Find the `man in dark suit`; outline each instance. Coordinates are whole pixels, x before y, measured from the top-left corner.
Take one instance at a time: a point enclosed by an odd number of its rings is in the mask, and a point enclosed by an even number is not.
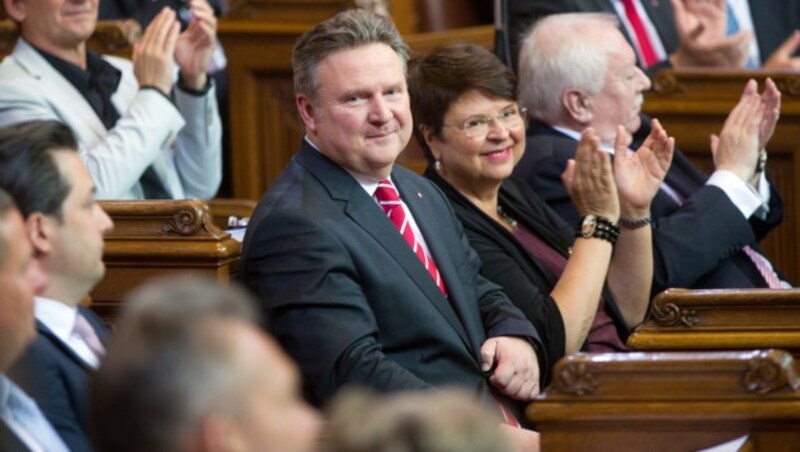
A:
[[[628,227],[645,227],[654,221],[654,294],[669,287],[706,288],[776,287],[788,285],[773,270],[770,262],[759,252],[757,242],[782,219],[783,205],[779,195],[765,177],[760,158],[766,158],[765,145],[774,130],[780,108],[780,93],[770,80],[762,96],[758,94],[755,82],[751,81],[746,87],[739,103],[729,116],[721,134],[711,142],[716,170],[708,179],[676,149],[672,166],[659,193],[652,203],[650,218],[627,219]],[[520,102],[528,107],[535,122],[528,131],[527,150],[514,173],[525,179],[556,210],[568,221],[577,221],[577,214],[559,177],[569,161],[574,156],[578,133],[588,127],[594,128],[609,152],[615,152],[613,145],[619,133],[644,137],[650,131],[640,115],[642,93],[650,87],[650,81],[637,66],[633,51],[619,31],[614,17],[575,13],[547,17],[534,26],[522,46],[520,70]]]
[[[108,331],[100,319],[80,304],[103,275],[105,269],[102,259],[104,233],[111,229],[113,223],[94,200],[95,186],[76,151],[77,145],[70,129],[57,121],[34,121],[0,130],[0,186],[8,191],[20,207],[33,248],[35,257],[49,279],[49,287],[35,300],[36,338],[9,372],[10,377],[33,397],[71,450],[82,451],[91,450],[86,431],[88,397],[87,379],[99,365]]]
[[[800,59],[793,57],[800,44],[800,35],[796,31],[800,26],[800,0],[716,0],[712,1],[680,0],[509,0],[509,37],[515,65],[521,38],[527,28],[538,19],[552,14],[574,12],[602,12],[617,14],[623,24],[622,31],[635,50],[641,67],[647,68],[651,74],[662,68],[671,66],[757,67],[762,65],[767,68],[800,68]],[[641,39],[647,39],[657,57],[655,63],[647,63],[642,52]],[[638,19],[643,26],[638,33],[633,23]]]
[[[44,290],[46,279],[38,263],[33,258],[33,249],[26,235],[24,222],[11,197],[4,191],[0,189],[0,291],[3,295],[0,299],[0,450],[7,452],[19,452],[32,450],[67,451],[66,446],[33,401],[15,384],[5,374],[35,336],[33,313],[33,296]]]
[[[539,369],[546,369],[543,355],[537,358],[534,346],[541,346],[536,330],[499,289],[479,275],[480,263],[443,195],[429,181],[393,163],[410,138],[412,124],[405,78],[406,46],[389,20],[353,9],[339,14],[303,35],[294,46],[293,63],[297,108],[307,133],[298,153],[263,197],[250,220],[243,247],[243,280],[261,296],[271,319],[269,329],[298,362],[306,380],[307,395],[316,405],[325,402],[344,385],[363,385],[382,391],[431,388],[447,385],[463,386],[485,399],[529,401],[539,390]]]

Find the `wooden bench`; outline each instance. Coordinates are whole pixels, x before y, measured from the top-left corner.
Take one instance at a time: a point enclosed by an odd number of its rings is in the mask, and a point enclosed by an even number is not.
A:
[[[108,321],[113,320],[126,294],[132,289],[149,279],[176,273],[191,272],[206,275],[225,283],[238,273],[241,250],[240,243],[232,238],[230,234],[216,226],[205,202],[197,200],[153,201],[102,201],[101,205],[115,222],[113,231],[106,235],[104,259],[107,268],[105,277],[91,292],[92,308]]]
[[[800,289],[783,290],[753,289],[745,290],[686,290],[672,289],[660,294],[653,300],[648,318],[629,338],[627,345],[633,350],[742,350],[758,348],[781,348],[789,351],[796,356],[800,356]]]
[[[694,451],[748,435],[751,451],[787,451],[800,449],[800,380],[797,363],[784,351],[768,350],[747,352],[579,354],[564,358],[554,366],[552,384],[527,408],[527,414],[541,434],[542,450],[571,451]]]

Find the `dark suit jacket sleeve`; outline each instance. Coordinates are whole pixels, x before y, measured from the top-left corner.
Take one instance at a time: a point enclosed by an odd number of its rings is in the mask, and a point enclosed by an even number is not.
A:
[[[64,379],[63,369],[56,360],[50,347],[40,333],[37,338],[14,365],[9,374],[14,381],[30,396],[35,399],[36,403],[69,448],[74,451],[92,451],[93,449],[83,427],[82,420],[78,418],[74,407],[76,403],[73,399],[76,395],[69,390]]]
[[[697,279],[713,269],[723,260],[738,252],[746,245],[754,240],[753,231],[738,209],[722,190],[715,186],[705,185],[697,191],[676,211],[657,220],[653,230],[654,250],[654,293],[670,287],[692,287]]]
[[[269,300],[269,329],[298,363],[308,384],[307,392],[312,401],[318,404],[331,398],[340,386],[346,383],[359,384],[381,390],[417,389],[430,388],[429,384],[395,362],[386,358],[378,341],[379,327],[358,280],[358,273],[347,249],[322,225],[296,214],[274,212],[253,232],[245,280],[263,298]]]

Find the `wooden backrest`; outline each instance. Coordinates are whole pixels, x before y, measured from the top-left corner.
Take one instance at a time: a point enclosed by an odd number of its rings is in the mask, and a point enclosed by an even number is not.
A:
[[[240,243],[215,225],[206,203],[199,200],[172,200],[168,201],[102,201],[101,205],[114,221],[114,229],[106,235],[104,259],[107,268],[105,277],[91,292],[92,308],[107,320],[113,320],[125,295],[132,289],[149,279],[175,273],[190,272],[206,275],[225,283],[238,273],[241,250]]]
[[[653,300],[648,318],[628,339],[628,346],[634,350],[742,350],[758,348],[781,348],[789,351],[796,356],[800,356],[800,290],[679,290],[673,289],[661,293]]]
[[[709,144],[709,134],[720,132],[725,119],[738,100],[748,79],[755,78],[763,88],[765,78],[770,77],[775,81],[782,93],[782,107],[781,116],[775,134],[767,147],[769,154],[768,173],[780,192],[786,205],[783,223],[768,235],[761,245],[769,259],[795,284],[800,283],[800,226],[797,208],[800,204],[800,128],[800,74],[787,72],[691,70],[686,69],[659,72],[653,79],[653,88],[645,95],[644,110],[652,116],[659,119],[670,134],[675,136],[677,145],[696,163],[710,173],[713,167]]]
[[[129,58],[132,52],[132,45],[141,33],[141,28],[135,20],[117,20],[115,21],[98,21],[97,28],[88,42],[88,47],[99,53],[108,54]],[[1,20],[0,25],[0,60],[12,51],[18,37],[18,30],[16,25],[9,20]]]
[[[800,386],[796,363],[789,353],[774,350],[743,352],[579,354],[564,358],[554,366],[552,384],[528,407],[527,414],[541,434],[542,450],[689,451],[711,446],[748,434],[754,450],[796,450],[800,445]]]

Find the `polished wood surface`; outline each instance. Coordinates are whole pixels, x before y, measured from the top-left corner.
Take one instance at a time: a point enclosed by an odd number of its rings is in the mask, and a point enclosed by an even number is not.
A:
[[[216,226],[205,202],[198,200],[153,201],[102,201],[101,206],[114,220],[114,229],[106,235],[104,258],[106,274],[102,281],[91,291],[92,308],[108,321],[115,317],[125,295],[131,290],[151,278],[186,272],[198,273],[225,282],[238,273],[241,250],[240,243]]]
[[[648,351],[669,350],[741,350],[759,348],[781,348],[789,351],[796,356],[800,356],[800,289],[784,290],[688,290],[672,289],[660,294],[653,300],[648,318],[629,338],[627,344],[633,350]]]
[[[768,235],[761,245],[765,253],[793,284],[800,284],[800,225],[797,214],[800,203],[800,184],[797,180],[800,175],[800,74],[789,72],[737,71],[731,72],[692,70],[669,70],[658,73],[653,80],[653,87],[645,96],[644,108],[645,112],[660,120],[669,133],[676,137],[676,144],[696,163],[710,173],[714,168],[709,146],[709,136],[713,133],[719,133],[726,117],[738,100],[748,79],[755,78],[763,89],[765,79],[771,76],[782,93],[782,106],[781,117],[774,135],[767,147],[769,158],[767,173],[779,190],[786,206],[783,223]]]
[[[767,350],[745,352],[578,354],[564,358],[554,366],[552,384],[528,407],[527,414],[541,434],[542,450],[623,451],[690,451],[712,446],[748,434],[753,450],[761,451],[787,451],[800,449],[800,384],[797,362],[785,351]]]

